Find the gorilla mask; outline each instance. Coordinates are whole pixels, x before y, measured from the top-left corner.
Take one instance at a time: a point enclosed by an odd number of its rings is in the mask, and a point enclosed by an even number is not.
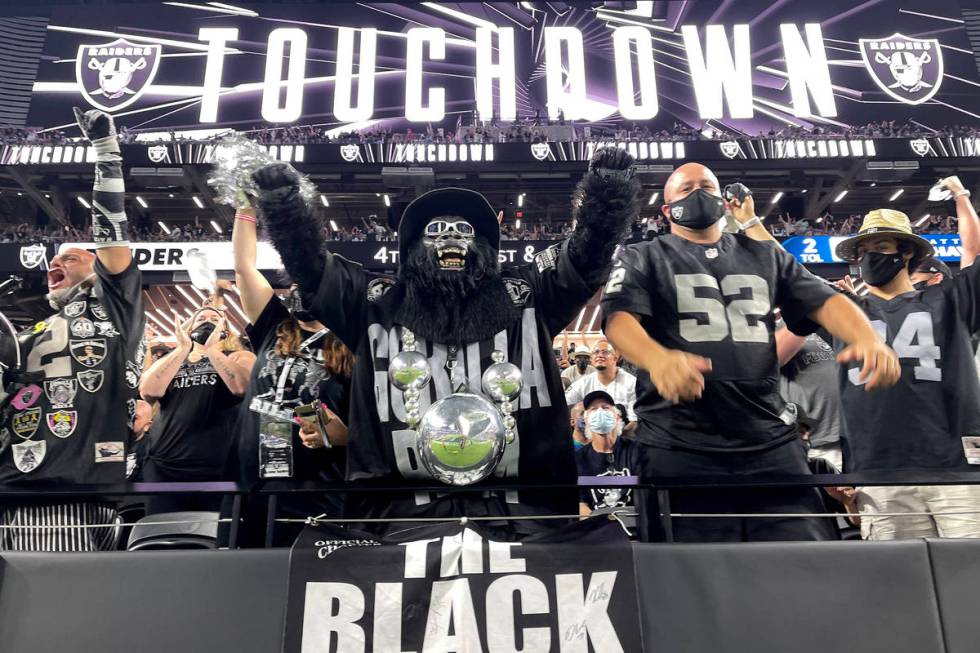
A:
[[[421,239],[424,247],[432,254],[440,271],[459,272],[465,269],[467,256],[476,239],[475,230],[471,223],[464,219],[456,216],[440,216],[431,220],[426,224]]]

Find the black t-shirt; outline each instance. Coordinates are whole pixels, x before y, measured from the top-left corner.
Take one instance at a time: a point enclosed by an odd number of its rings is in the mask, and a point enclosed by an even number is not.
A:
[[[94,265],[96,280],[92,286],[80,289],[60,311],[37,326],[38,334],[29,344],[26,360],[26,371],[44,373],[33,399],[22,403],[23,409],[8,407],[2,427],[11,440],[11,446],[0,455],[0,484],[40,481],[67,483],[117,483],[125,480],[126,456],[138,394],[137,389],[145,351],[143,306],[140,271],[135,262],[117,275],[110,275],[97,259]]]
[[[177,476],[191,480],[220,480],[224,475],[224,467],[232,446],[234,414],[230,409],[242,401],[227,388],[207,355],[194,362],[184,361],[160,399],[160,411],[148,435],[150,439],[149,460],[171,477]]]
[[[636,412],[639,421],[634,437],[642,443],[707,451],[747,451],[768,449],[795,437],[795,426],[779,394],[779,371],[775,346],[773,308],[781,307],[784,320],[795,330],[814,326],[806,317],[836,292],[800,265],[791,255],[772,243],[753,240],[743,235],[724,234],[716,244],[700,245],[670,234],[651,241],[629,245],[621,250],[603,293],[602,308],[605,317],[618,310],[636,314],[647,333],[664,346],[710,358],[713,370],[705,374],[705,389],[700,400],[673,405],[661,397],[644,370],[638,373]]]
[[[816,334],[810,334],[800,351],[781,369],[781,391],[783,398],[787,401],[801,406],[815,422],[810,437],[810,446],[817,447],[838,443],[840,438],[841,404],[837,381],[838,367],[834,350],[822,337]]]
[[[284,380],[283,402],[292,405],[309,404],[317,398],[347,423],[345,380],[331,374],[322,365],[322,338],[311,342],[308,347],[308,358],[297,357],[290,359],[279,355],[275,350],[277,328],[284,321],[290,319],[289,312],[280,298],[273,296],[254,323],[247,327],[247,333],[255,348],[256,361],[253,367],[247,392],[239,408],[239,433],[238,452],[241,482],[253,483],[258,480],[258,462],[260,415],[249,408],[253,398],[276,390],[288,360],[292,360]],[[340,480],[343,476],[343,467],[346,454],[346,447],[310,449],[303,445],[299,437],[299,426],[293,426],[293,448],[294,478],[301,480]],[[301,342],[306,341],[316,333],[301,330]]]
[[[857,363],[841,366],[839,380],[844,416],[843,446],[846,472],[897,469],[946,469],[977,470],[965,460],[963,436],[980,436],[980,385],[973,359],[970,334],[980,329],[980,263],[963,269],[956,277],[922,290],[903,294],[888,301],[868,294],[861,302],[873,325],[900,358],[902,377],[895,386],[868,393],[857,383],[860,367]],[[841,350],[845,345],[837,340],[834,349]]]
[[[481,375],[492,363],[493,350],[500,350],[523,371],[524,387],[514,403],[518,438],[507,447],[493,474],[498,478],[574,483],[575,469],[563,387],[552,349],[553,338],[565,327],[594,292],[574,268],[564,245],[546,249],[530,264],[506,270],[502,275],[511,299],[520,309],[519,318],[489,340],[469,343],[459,349],[458,363],[472,391],[481,391]],[[317,319],[333,330],[356,355],[351,394],[347,478],[351,480],[405,480],[407,484],[430,485],[435,482],[420,463],[415,447],[415,432],[406,427],[403,392],[390,384],[387,372],[390,360],[402,349],[402,327],[394,323],[395,295],[392,279],[373,274],[339,256],[328,254],[323,277],[315,296],[308,297]],[[433,377],[420,396],[420,411],[453,392],[446,366],[448,346],[418,338],[416,349],[429,359]],[[510,512],[542,510],[574,511],[574,495],[533,507],[537,494],[524,493],[519,508],[515,499],[510,499]],[[417,514],[429,514],[428,499],[419,496],[400,509],[412,509]],[[367,507],[360,514],[378,514]]]
[[[579,476],[625,476],[638,475],[637,443],[619,436],[614,445],[612,453],[597,452],[589,443],[575,451],[576,466]],[[595,488],[585,487],[580,490],[580,501],[587,504],[591,509],[616,508],[632,504],[631,489],[614,487],[608,488]]]

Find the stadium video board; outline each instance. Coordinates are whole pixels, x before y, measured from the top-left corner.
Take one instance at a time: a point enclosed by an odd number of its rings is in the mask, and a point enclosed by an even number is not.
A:
[[[331,3],[327,5],[247,5],[171,3],[153,7],[114,6],[112,11],[95,12],[83,6],[52,9],[28,118],[30,126],[69,126],[72,105],[100,107],[116,114],[121,125],[140,130],[246,129],[260,123],[276,125],[315,124],[337,132],[442,127],[449,130],[477,115],[483,119],[538,116],[611,129],[634,122],[670,131],[676,119],[696,129],[735,128],[749,136],[788,126],[837,128],[882,120],[915,121],[928,127],[976,122],[980,116],[980,78],[958,2],[935,0],[925,8],[895,1],[856,3],[846,0],[776,3],[759,13],[759,3],[736,0],[729,2],[637,2],[635,7],[554,3]]]

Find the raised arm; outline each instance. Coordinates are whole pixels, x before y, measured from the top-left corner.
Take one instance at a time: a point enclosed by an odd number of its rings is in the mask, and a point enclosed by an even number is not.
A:
[[[114,275],[121,273],[129,267],[132,257],[128,239],[128,223],[124,208],[125,186],[122,170],[122,159],[113,119],[109,114],[99,110],[90,110],[83,113],[80,109],[74,108],[75,117],[83,135],[96,151],[96,166],[91,205],[92,234],[97,256],[108,273]]]
[[[274,293],[273,288],[257,268],[256,245],[257,240],[256,211],[252,208],[239,208],[236,212],[232,238],[236,281],[242,301],[242,307],[249,321],[254,324]]]
[[[617,246],[625,240],[632,223],[638,215],[637,197],[641,186],[633,176],[633,159],[625,150],[609,147],[597,151],[590,162],[589,171],[578,184],[573,199],[573,213],[575,220],[575,228],[568,242],[568,253],[574,267],[590,287],[597,288],[608,277],[613,254]]]
[[[173,350],[156,361],[144,372],[141,378],[139,388],[140,394],[143,399],[149,402],[157,401],[165,395],[168,387],[182,364],[189,354],[193,346],[185,325],[181,325],[175,313],[175,327],[176,346]]]
[[[265,166],[254,173],[254,178],[261,191],[258,206],[271,240],[281,257],[284,266],[291,278],[298,284],[304,293],[314,294],[320,283],[326,262],[326,250],[320,221],[300,195],[299,174],[290,166],[282,163]]]
[[[964,188],[963,184],[956,175],[943,179],[941,183],[953,194],[956,210],[961,247],[960,269],[969,267],[973,264],[976,257],[980,252],[980,221],[970,199],[970,192]]]

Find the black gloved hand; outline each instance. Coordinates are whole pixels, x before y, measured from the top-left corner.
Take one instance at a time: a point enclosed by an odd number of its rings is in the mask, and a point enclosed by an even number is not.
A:
[[[598,175],[603,178],[614,177],[629,179],[633,177],[635,160],[625,149],[614,147],[604,147],[594,153],[589,163],[589,171]]]
[[[298,172],[291,166],[285,163],[273,163],[262,167],[255,171],[252,176],[257,186],[264,191],[270,191],[286,187],[298,187],[300,180]]]
[[[75,118],[83,136],[89,141],[93,143],[111,136],[115,139],[116,133],[115,126],[111,115],[103,111],[96,109],[92,109],[84,112],[77,107],[73,107]]]

